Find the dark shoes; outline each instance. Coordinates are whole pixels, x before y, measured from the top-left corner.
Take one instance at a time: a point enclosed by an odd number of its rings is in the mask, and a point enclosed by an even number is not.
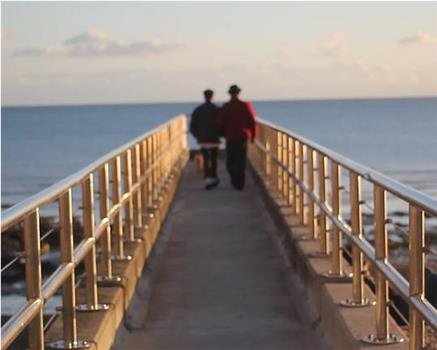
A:
[[[209,190],[213,189],[217,187],[219,183],[220,182],[218,178],[207,178],[206,181],[205,189],[208,190]]]
[[[240,191],[242,191],[244,188],[244,181],[242,184],[242,181],[237,181],[231,180],[231,183],[234,189]]]

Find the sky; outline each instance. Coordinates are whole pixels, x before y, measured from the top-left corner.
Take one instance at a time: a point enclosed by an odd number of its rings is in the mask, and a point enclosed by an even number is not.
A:
[[[213,88],[219,101],[227,99],[226,91],[232,83],[242,87],[244,99],[258,100],[417,96],[437,96],[437,2],[7,2],[1,1],[1,91],[2,105],[45,105],[198,101],[205,88]]]

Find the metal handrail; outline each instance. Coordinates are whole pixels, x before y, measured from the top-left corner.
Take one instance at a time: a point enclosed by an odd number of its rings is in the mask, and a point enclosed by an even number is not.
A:
[[[5,210],[1,214],[1,230],[2,232],[12,225],[34,208],[43,206],[57,197],[63,192],[81,182],[85,176],[98,170],[101,166],[120,154],[124,152],[142,140],[154,134],[159,130],[171,124],[174,120],[183,116],[184,115],[179,115],[168,121],[124,144],[102,156],[98,159],[75,173],[41,191],[36,194],[29,197],[17,204]]]
[[[343,300],[342,305],[352,307],[361,307],[373,304],[363,296],[363,256],[373,263],[377,270],[376,281],[376,334],[367,336],[363,341],[372,343],[385,344],[402,341],[401,337],[390,334],[388,330],[388,280],[410,307],[410,349],[421,349],[424,345],[425,322],[437,331],[437,311],[424,297],[424,256],[426,248],[424,237],[425,211],[435,216],[437,215],[437,200],[410,188],[373,170],[352,161],[295,133],[259,118],[259,132],[254,144],[249,149],[249,157],[254,167],[291,208],[301,224],[308,228],[308,239],[318,239],[321,243],[319,256],[324,257],[331,255],[331,270],[325,274],[326,278],[333,277],[337,279],[345,277],[342,265],[342,236],[348,237],[352,244],[352,299]],[[409,203],[409,217],[410,281],[408,282],[388,260],[387,225],[390,221],[386,214],[386,191]],[[374,186],[374,206],[375,248],[362,235],[362,214],[361,207],[364,203],[361,199],[361,177]],[[347,224],[341,216],[340,193],[343,189],[349,194],[351,225]],[[349,192],[340,185],[340,166],[349,172]],[[327,218],[332,224],[329,238],[327,232]],[[329,195],[326,190],[328,179],[332,185]],[[331,175],[327,175],[328,161],[331,162]],[[315,182],[318,182],[318,193],[315,192]]]
[[[108,309],[106,305],[98,303],[97,289],[96,252],[96,243],[100,240],[103,257],[102,263],[102,280],[110,282],[119,282],[121,277],[112,275],[111,259],[127,259],[123,246],[125,240],[134,240],[134,228],[151,230],[150,239],[145,247],[147,257],[154,243],[162,218],[167,214],[168,204],[149,207],[155,203],[167,203],[171,194],[163,184],[174,181],[173,172],[178,172],[187,155],[187,135],[186,116],[180,115],[108,153],[93,163],[47,189],[12,207],[3,213],[1,226],[3,231],[15,223],[24,221],[27,303],[3,325],[1,345],[5,349],[20,334],[25,326],[29,325],[29,349],[44,349],[44,343],[42,315],[44,302],[53,296],[61,286],[63,291],[62,303],[64,338],[51,346],[70,349],[89,346],[86,342],[77,339],[75,293],[75,267],[85,261],[86,288],[86,304],[78,306],[78,310],[96,311]],[[43,284],[41,278],[39,212],[40,208],[54,201],[58,202],[59,216],[61,263]],[[80,183],[82,189],[83,238],[77,246],[73,248],[72,205],[72,189]],[[97,171],[99,180],[99,223],[95,223],[94,219],[96,208],[94,204],[93,176]],[[115,238],[114,246],[116,255],[111,256],[111,231],[113,229]],[[112,167],[112,180],[110,185],[108,173],[110,163]],[[109,185],[112,188],[111,208],[109,206]],[[152,221],[153,230],[148,226],[149,222],[143,222],[143,217]],[[122,174],[120,170],[120,158],[124,159]],[[122,222],[122,210],[125,211],[125,227]],[[120,183],[124,181],[123,193],[120,193]],[[149,210],[153,210],[155,215],[151,216]]]
[[[340,164],[344,167],[356,173],[366,180],[377,184],[383,187],[391,193],[408,202],[413,203],[433,215],[437,216],[437,200],[398,181],[364,165],[358,163],[338,153],[288,129],[277,125],[261,118],[258,118],[259,122],[275,130],[286,133],[295,139],[299,141]]]

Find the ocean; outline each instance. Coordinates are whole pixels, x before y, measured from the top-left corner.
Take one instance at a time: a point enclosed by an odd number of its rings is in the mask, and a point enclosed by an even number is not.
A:
[[[37,107],[1,107],[1,200],[2,208],[15,204],[80,169],[104,154],[180,113],[191,113],[196,103],[162,103],[154,104],[75,106]],[[298,133],[345,156],[381,172],[437,199],[437,98],[400,98],[392,99],[303,100],[299,101],[254,101],[254,106],[259,116]],[[196,147],[194,140],[190,138],[190,146]]]
[[[1,201],[3,209],[20,201],[42,190],[87,165],[106,153],[181,113],[190,113],[197,103],[167,103],[159,104],[35,107],[1,107]],[[398,99],[316,100],[294,101],[254,101],[254,106],[259,116],[302,135],[345,156],[394,178],[437,199],[437,98],[404,98]],[[1,314],[13,314],[25,299],[22,293],[5,293],[2,297]],[[60,297],[56,295],[45,308],[51,313],[60,303]],[[14,290],[23,289],[24,281],[18,281],[12,286]],[[189,143],[192,148],[197,146],[191,137]]]

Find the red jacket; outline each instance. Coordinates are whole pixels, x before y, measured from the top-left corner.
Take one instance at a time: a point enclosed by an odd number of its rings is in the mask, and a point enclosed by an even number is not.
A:
[[[255,111],[251,103],[245,102],[235,99],[224,104],[220,109],[217,118],[217,123],[223,134],[226,139],[240,139],[238,138],[252,139],[255,137],[256,129],[255,115],[256,115]]]

